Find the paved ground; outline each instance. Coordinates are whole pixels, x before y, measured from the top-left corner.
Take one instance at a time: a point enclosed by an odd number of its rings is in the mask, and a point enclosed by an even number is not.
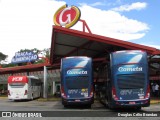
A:
[[[71,112],[71,110],[75,111],[82,110],[99,111],[110,111],[110,110],[103,106],[103,105],[96,101],[95,102],[92,106],[90,110],[90,108],[86,108],[85,106],[78,106],[66,108],[64,108],[63,104],[62,106],[60,99],[59,101],[55,100],[49,101],[42,99],[36,99],[32,101],[25,100],[21,101],[15,101],[9,100],[6,98],[0,98],[0,111],[13,111],[17,110],[30,111],[30,110],[35,111],[56,111],[54,110],[63,111],[70,110]],[[145,107],[141,109],[144,111],[151,111],[155,112],[156,111],[160,111],[160,104],[151,104],[151,106],[149,107]]]
[[[44,113],[53,116],[57,116],[55,118],[60,120],[62,119],[69,120],[75,118],[78,120],[81,120],[77,117],[80,117],[81,115],[81,119],[87,120],[92,120],[101,119],[99,120],[108,119],[115,119],[119,120],[122,118],[119,116],[124,116],[124,117],[128,116],[129,117],[127,120],[129,119],[135,119],[134,114],[139,120],[145,119],[149,120],[149,117],[143,117],[142,119],[142,115],[146,113],[151,113],[156,114],[154,113],[159,112],[160,114],[160,104],[151,104],[151,106],[149,107],[142,108],[142,110],[141,111],[137,111],[130,109],[125,110],[119,109],[112,111],[114,110],[110,110],[105,107],[98,102],[96,102],[92,105],[91,109],[84,107],[79,106],[77,107],[64,108],[60,101],[56,101],[60,99],[54,98],[49,98],[48,101],[45,99],[38,99],[31,101],[13,101],[9,100],[6,97],[0,98],[0,111],[2,112],[6,111],[29,112],[42,112],[42,117],[45,110],[46,112]],[[49,118],[45,118],[45,120],[47,120],[54,119],[50,117]],[[156,117],[152,117],[152,120],[156,119],[154,118]],[[129,116],[132,115],[132,117],[130,118]],[[2,119],[9,120],[5,118],[4,118]],[[15,119],[18,120],[18,118]],[[32,118],[35,119],[37,118]]]
[[[61,100],[61,98],[50,97],[46,99],[42,98],[38,99],[38,101],[54,101]],[[155,104],[160,103],[160,98],[151,98],[151,99],[150,103],[153,104]]]

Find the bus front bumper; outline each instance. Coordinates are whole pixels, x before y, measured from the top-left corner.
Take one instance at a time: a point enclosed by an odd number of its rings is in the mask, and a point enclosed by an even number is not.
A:
[[[116,108],[121,107],[146,107],[150,106],[150,99],[147,99],[145,100],[130,101],[113,101],[112,105],[113,103],[115,107],[116,105]]]
[[[26,95],[14,96],[10,95],[12,96],[8,95],[8,99],[11,100],[23,100],[28,99],[28,96]]]
[[[82,105],[93,104],[94,102],[94,98],[80,99],[66,99],[62,98],[62,104],[65,105]]]

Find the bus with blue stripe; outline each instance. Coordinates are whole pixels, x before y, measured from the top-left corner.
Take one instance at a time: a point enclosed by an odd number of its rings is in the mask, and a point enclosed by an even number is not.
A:
[[[93,104],[94,100],[93,87],[94,87],[93,85],[92,60],[91,58],[82,56],[76,56],[74,57],[66,57],[61,59],[61,91],[62,103],[64,106],[76,104],[84,104],[90,106]]]
[[[101,102],[105,103],[109,108],[126,107],[130,107],[138,109],[141,109],[141,107],[146,107],[150,105],[150,86],[149,81],[148,68],[147,53],[143,51],[139,50],[126,50],[124,51],[120,51],[112,52],[110,55],[110,62],[105,64],[101,65],[100,70],[101,76],[98,76],[100,77],[103,84],[103,88],[102,85],[99,90],[99,93]]]

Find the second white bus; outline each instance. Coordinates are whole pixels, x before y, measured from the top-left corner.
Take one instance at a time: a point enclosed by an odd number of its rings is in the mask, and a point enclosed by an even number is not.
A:
[[[8,79],[8,99],[13,100],[18,100],[27,99],[34,100],[32,99],[37,98],[41,96],[41,88],[42,84],[41,80],[37,77],[31,76],[9,76]]]

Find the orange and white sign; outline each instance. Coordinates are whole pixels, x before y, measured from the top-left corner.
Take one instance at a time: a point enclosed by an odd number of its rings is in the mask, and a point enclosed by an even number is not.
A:
[[[80,12],[79,8],[75,6],[68,7],[67,5],[68,4],[64,5],[57,10],[54,16],[54,24],[58,26],[64,26],[65,28],[69,28],[73,26],[80,18],[81,13]]]

